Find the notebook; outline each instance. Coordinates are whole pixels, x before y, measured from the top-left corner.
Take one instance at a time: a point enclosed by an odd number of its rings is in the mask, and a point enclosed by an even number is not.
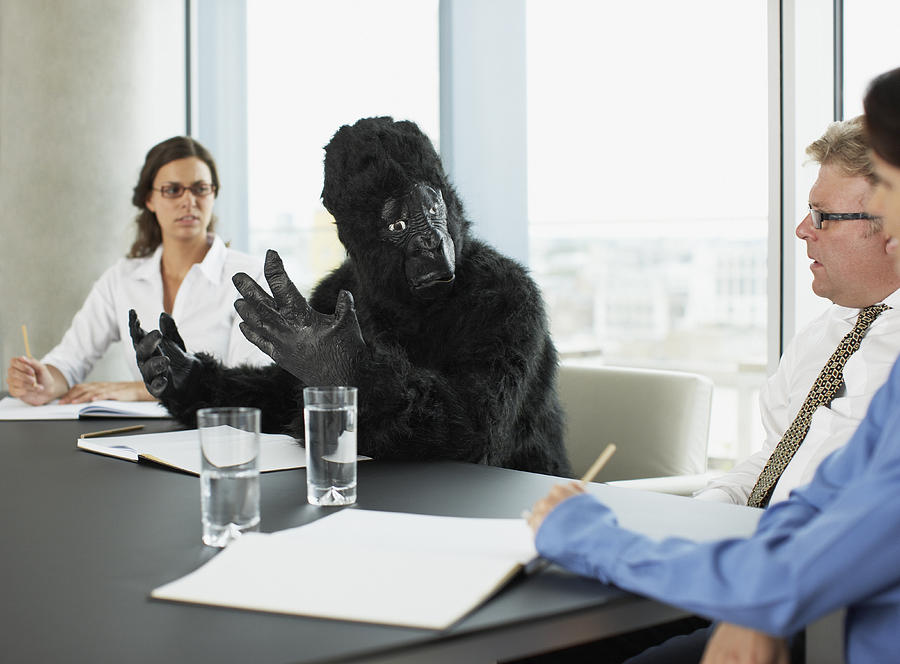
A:
[[[346,509],[306,525],[271,534],[246,533],[193,573],[151,591],[151,598],[279,613],[431,629],[447,629],[492,596],[536,556],[531,532],[523,519],[462,518]],[[361,564],[360,552],[365,552],[365,564]]]
[[[78,438],[77,447],[82,450],[135,462],[147,461],[199,476],[201,464],[198,433],[196,429],[121,436],[108,436],[96,438]],[[306,451],[292,436],[276,434],[260,434],[260,448],[259,471],[266,472],[306,467]]]
[[[61,405],[56,402],[40,406],[31,406],[16,398],[6,397],[0,399],[0,420],[72,420],[86,418],[164,418],[172,417],[160,403],[153,401],[129,402],[125,401],[103,400],[86,403]]]

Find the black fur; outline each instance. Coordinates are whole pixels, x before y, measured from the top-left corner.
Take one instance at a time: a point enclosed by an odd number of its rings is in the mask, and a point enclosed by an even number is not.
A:
[[[570,474],[563,446],[562,414],[556,393],[557,354],[551,340],[540,293],[522,266],[472,237],[460,203],[428,138],[412,123],[372,117],[341,128],[326,148],[324,203],[336,219],[339,236],[349,257],[317,286],[310,299],[312,308],[331,315],[339,289],[352,292],[366,349],[355,366],[356,385],[359,389],[359,452],[380,459],[453,459],[558,475]],[[448,291],[433,299],[417,298],[404,278],[404,251],[384,239],[386,201],[400,197],[418,183],[424,183],[442,194],[447,210],[447,225],[455,256],[455,279]],[[302,383],[279,367],[226,369],[202,354],[202,374],[191,393],[162,399],[172,414],[191,425],[197,408],[212,404],[250,405],[262,408],[265,431],[287,431],[302,438]]]

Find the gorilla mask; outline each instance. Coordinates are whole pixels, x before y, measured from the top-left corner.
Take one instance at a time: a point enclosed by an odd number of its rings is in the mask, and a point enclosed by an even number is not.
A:
[[[424,299],[436,299],[450,289],[455,278],[455,262],[454,243],[448,232],[447,221],[447,210],[441,192],[424,183],[416,183],[410,191],[400,198],[389,198],[385,203],[381,213],[383,241],[402,249],[406,281],[411,293]]]
[[[391,283],[390,290],[406,299],[430,302],[451,292],[455,279],[455,267],[459,258],[468,224],[463,218],[461,206],[445,175],[441,162],[429,139],[413,122],[396,122],[390,117],[362,118],[353,125],[341,126],[325,149],[325,177],[322,197],[324,205],[335,218],[340,239],[359,270],[367,277],[382,284]]]

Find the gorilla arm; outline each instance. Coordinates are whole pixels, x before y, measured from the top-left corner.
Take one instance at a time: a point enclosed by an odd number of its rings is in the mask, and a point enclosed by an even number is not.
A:
[[[150,393],[157,397],[177,420],[188,426],[195,426],[195,411],[201,408],[217,406],[243,406],[262,408],[262,430],[268,432],[285,432],[296,415],[299,388],[292,389],[293,378],[277,366],[227,368],[211,356],[201,352],[195,355],[186,352],[184,343],[171,316],[165,313],[160,314],[159,329],[148,333],[143,330],[135,312],[131,310],[129,314],[129,326],[139,368]]]

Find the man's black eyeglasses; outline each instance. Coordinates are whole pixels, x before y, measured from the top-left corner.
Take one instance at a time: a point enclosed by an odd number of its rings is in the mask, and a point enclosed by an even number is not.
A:
[[[826,213],[813,209],[810,204],[809,209],[814,229],[822,229],[822,221],[840,221],[847,220],[876,219],[878,218],[863,212],[855,213]]]

